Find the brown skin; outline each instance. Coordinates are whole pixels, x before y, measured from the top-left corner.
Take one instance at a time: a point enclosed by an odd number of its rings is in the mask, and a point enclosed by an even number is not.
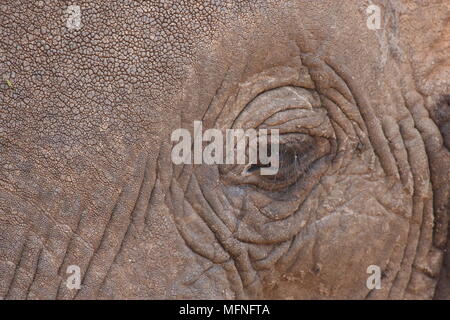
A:
[[[191,1],[110,2],[108,7],[96,1],[80,1],[83,27],[78,31],[66,29],[65,1],[8,2],[0,4],[1,68],[4,81],[0,90],[0,297],[7,299],[185,298],[408,299],[450,298],[450,283],[446,260],[450,163],[448,135],[450,60],[449,1],[372,1],[383,8],[383,30],[368,30],[365,9],[369,3],[361,1],[231,1],[216,5]],[[304,168],[291,171],[274,182],[256,175],[242,177],[240,168],[211,165],[178,166],[172,165],[170,133],[177,128],[192,129],[193,120],[203,120],[204,128],[277,128],[295,137],[294,148],[306,145]],[[311,102],[315,116],[302,121],[297,110],[277,114],[281,122],[268,122],[277,106],[296,105],[301,97]],[[378,265],[383,269],[382,290],[368,290],[366,284],[368,265]],[[68,265],[79,265],[83,278],[81,290],[70,290],[65,286]]]

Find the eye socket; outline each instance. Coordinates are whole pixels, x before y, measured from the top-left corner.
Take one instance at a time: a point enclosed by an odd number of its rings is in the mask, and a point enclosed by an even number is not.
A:
[[[267,191],[274,196],[292,192],[303,185],[319,178],[320,174],[329,165],[336,150],[336,139],[333,127],[328,116],[327,109],[322,105],[320,97],[314,90],[290,86],[285,86],[269,90],[260,94],[250,101],[231,124],[232,128],[275,130],[279,131],[278,156],[278,164],[264,162],[255,164],[218,166],[224,182],[234,185],[253,186],[259,191]]]

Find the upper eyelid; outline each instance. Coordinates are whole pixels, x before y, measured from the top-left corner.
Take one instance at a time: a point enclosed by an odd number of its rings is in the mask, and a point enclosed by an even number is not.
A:
[[[300,122],[305,122],[304,125],[307,129],[309,127],[311,128],[315,127],[319,125],[324,121],[327,116],[327,113],[325,109],[319,108],[312,110],[308,110],[297,108],[291,109],[286,109],[271,115],[258,127],[262,128],[279,127],[291,122],[295,121]]]
[[[238,128],[237,120],[245,111],[250,103],[266,92],[284,87],[292,86],[301,88],[314,89],[315,86],[306,67],[302,66],[298,67],[277,66],[263,71],[240,84],[234,89],[235,93],[228,96],[215,120],[217,128]]]
[[[289,133],[303,133],[330,138],[335,138],[334,130],[329,118],[327,109],[322,106],[321,98],[318,93],[310,89],[306,89],[301,87],[288,86],[284,86],[263,92],[250,102],[235,121],[235,127],[245,129],[253,128],[258,129],[279,129],[280,134]]]
[[[235,121],[235,126],[242,128],[255,128],[264,123],[266,120],[280,112],[297,109],[313,112],[315,108],[320,108],[320,99],[309,90],[300,87],[285,86],[273,89],[261,93],[253,100],[248,103],[246,107]]]

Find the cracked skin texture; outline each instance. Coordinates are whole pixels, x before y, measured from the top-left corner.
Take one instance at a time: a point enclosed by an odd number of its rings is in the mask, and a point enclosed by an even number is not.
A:
[[[3,79],[0,89],[0,297],[6,299],[180,299],[184,298],[369,299],[450,299],[447,243],[450,160],[449,151],[449,1],[372,1],[383,9],[383,29],[375,31],[366,28],[366,1],[108,1],[76,1],[82,11],[82,29],[70,31],[65,25],[67,1],[3,1],[0,5],[0,68]],[[274,181],[257,175],[242,177],[240,167],[172,165],[170,132],[181,127],[191,130],[193,120],[203,120],[204,128],[278,128],[302,157],[302,164]],[[79,265],[82,276],[81,290],[70,290],[65,286],[67,266]],[[382,289],[368,290],[366,268],[373,264],[382,267]]]

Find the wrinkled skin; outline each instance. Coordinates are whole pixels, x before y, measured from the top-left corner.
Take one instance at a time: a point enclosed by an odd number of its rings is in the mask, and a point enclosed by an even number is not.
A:
[[[75,1],[82,9],[82,29],[70,31],[65,25],[67,1],[31,1],[5,0],[0,4],[0,69],[3,77],[0,89],[0,297],[6,299],[188,298],[373,299],[413,299],[450,298],[450,258],[446,258],[450,164],[449,152],[450,6],[447,0],[413,1],[268,1],[110,1],[107,6],[99,1]],[[274,180],[255,175],[243,176],[240,168],[214,165],[172,165],[170,133],[177,128],[192,129],[193,120],[203,120],[204,128],[276,128],[295,145],[307,144],[306,166]],[[366,6],[373,2],[383,8],[382,30],[370,30],[366,25]],[[366,287],[368,265],[381,266],[382,288],[374,291]],[[67,266],[79,265],[82,273],[81,290],[66,288]]]

